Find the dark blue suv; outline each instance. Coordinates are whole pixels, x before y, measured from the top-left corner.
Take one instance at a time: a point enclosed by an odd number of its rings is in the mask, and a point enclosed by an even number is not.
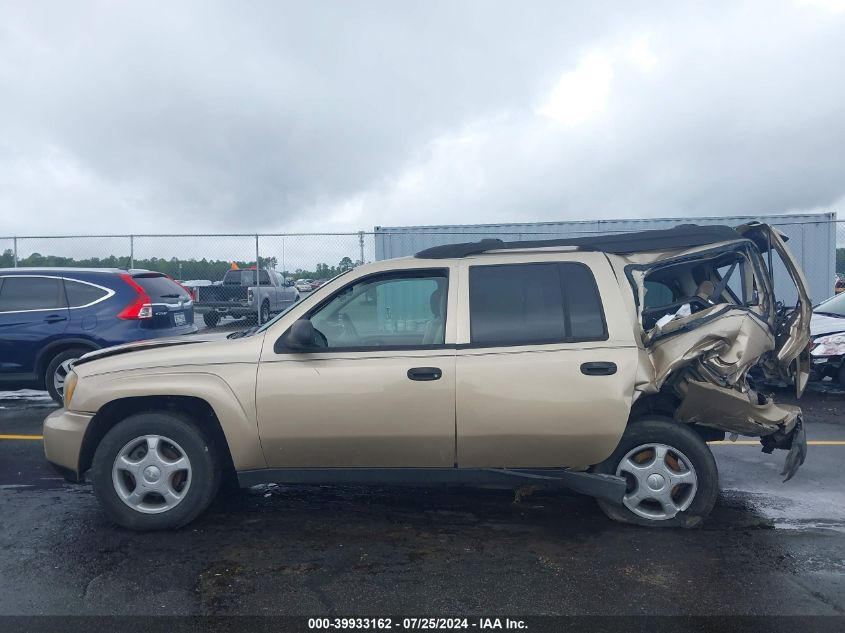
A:
[[[88,351],[133,341],[195,332],[192,297],[186,289],[162,273],[140,270],[49,268],[0,269],[0,389],[46,388],[57,402],[61,402],[65,377],[70,363]]]

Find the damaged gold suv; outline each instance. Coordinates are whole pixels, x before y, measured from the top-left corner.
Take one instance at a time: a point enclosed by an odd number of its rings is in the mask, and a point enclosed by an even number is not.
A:
[[[89,477],[106,513],[120,525],[139,530],[181,527],[196,518],[210,503],[223,479],[236,477],[241,487],[270,482],[293,484],[450,484],[564,487],[595,497],[610,518],[644,525],[693,527],[712,510],[718,491],[717,467],[707,444],[729,433],[760,437],[763,451],[788,450],[784,475],[791,478],[807,453],[800,408],[777,405],[750,386],[749,371],[755,368],[770,379],[794,383],[799,396],[807,380],[810,304],[803,276],[777,230],[755,223],[738,227],[689,225],[668,230],[562,240],[507,243],[495,240],[435,247],[408,258],[371,263],[343,273],[265,325],[223,338],[187,337],[122,346],[89,353],[76,362],[65,383],[65,406],[44,421],[45,456],[74,482]],[[775,299],[772,270],[789,282],[791,308]]]

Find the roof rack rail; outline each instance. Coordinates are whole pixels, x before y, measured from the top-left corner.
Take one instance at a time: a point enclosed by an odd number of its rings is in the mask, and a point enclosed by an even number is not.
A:
[[[686,224],[669,229],[640,231],[627,233],[572,238],[506,242],[496,238],[489,238],[478,241],[435,246],[418,252],[414,257],[430,259],[460,258],[496,250],[518,250],[563,247],[576,247],[580,249],[618,254],[658,250],[669,250],[683,248],[692,248],[713,243],[740,240],[744,239],[737,231],[727,225],[715,225],[705,226]]]

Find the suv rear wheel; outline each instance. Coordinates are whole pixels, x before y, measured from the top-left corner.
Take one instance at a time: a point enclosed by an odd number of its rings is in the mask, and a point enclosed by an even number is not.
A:
[[[205,312],[203,315],[203,321],[207,327],[214,327],[219,323],[220,317],[218,313],[214,311],[209,312]]]
[[[692,429],[667,419],[654,417],[637,420],[629,424],[617,448],[608,459],[594,467],[594,472],[617,475],[625,478],[628,484],[622,507],[599,500],[600,507],[609,518],[623,522],[656,527],[696,527],[710,514],[718,495],[718,472],[714,458],[705,441]]]
[[[91,350],[84,348],[72,348],[61,352],[54,357],[46,367],[44,379],[45,386],[50,395],[56,403],[62,404],[65,380],[70,369],[70,363],[76,360],[86,353]]]
[[[132,415],[116,425],[104,436],[95,453],[92,468],[92,478],[94,490],[105,512],[116,523],[132,530],[154,530],[178,528],[192,521],[206,509],[217,492],[221,476],[221,460],[215,447],[185,415],[167,411],[158,411]]]

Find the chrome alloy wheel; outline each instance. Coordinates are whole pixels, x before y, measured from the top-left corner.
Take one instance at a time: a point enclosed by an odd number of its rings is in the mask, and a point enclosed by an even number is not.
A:
[[[158,435],[145,435],[128,442],[119,452],[112,467],[112,481],[116,492],[123,502],[134,510],[146,514],[156,514],[171,510],[183,500],[191,485],[192,471],[190,461],[184,450],[174,441],[166,437]]]
[[[56,391],[60,396],[64,396],[64,387],[67,376],[70,370],[70,364],[79,359],[69,359],[62,362],[56,369],[53,376],[53,384]]]
[[[640,445],[628,452],[622,459],[617,467],[616,474],[625,478],[628,485],[623,501],[624,505],[633,513],[643,518],[658,521],[671,519],[681,512],[687,510],[694,500],[697,489],[697,476],[691,461],[681,452],[673,447],[657,443]]]

